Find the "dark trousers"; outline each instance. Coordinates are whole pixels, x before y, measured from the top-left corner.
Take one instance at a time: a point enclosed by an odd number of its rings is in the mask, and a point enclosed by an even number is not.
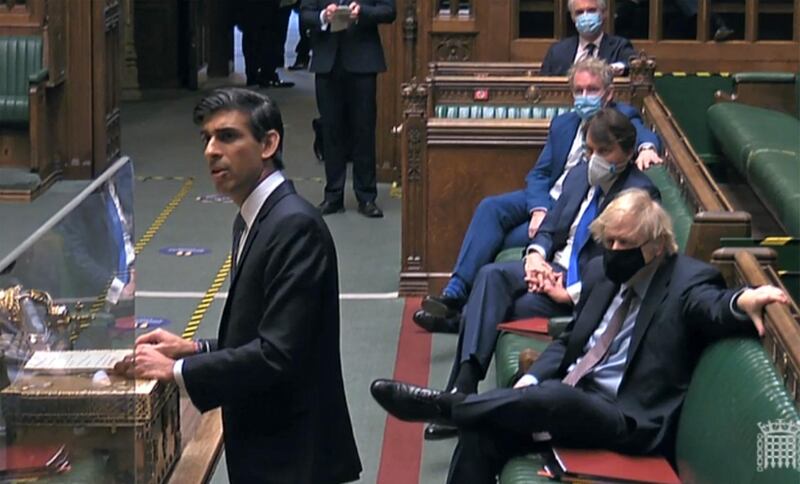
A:
[[[267,70],[267,61],[272,55],[270,51],[271,24],[273,23],[277,6],[271,2],[258,2],[250,0],[238,0],[234,5],[234,16],[236,24],[242,32],[242,51],[245,62],[245,71],[248,85],[260,83],[262,72]]]
[[[502,388],[478,395],[470,395],[462,403],[454,405],[451,418],[461,430],[459,441],[452,458],[447,483],[452,484],[494,484],[496,476],[509,458],[539,449],[530,436],[534,432],[549,432],[555,442],[567,446],[612,448],[629,434],[624,414],[613,404],[599,395],[566,385],[557,380],[545,380],[538,385],[517,389]]]
[[[298,6],[293,7],[298,14],[298,30],[299,40],[295,48],[296,58],[298,60],[308,60],[310,52],[310,39],[307,27],[303,22],[298,3]]]
[[[326,74],[316,73],[315,80],[317,105],[322,119],[323,147],[326,177],[325,200],[336,203],[343,201],[346,173],[346,164],[349,158],[353,163],[353,182],[356,198],[361,203],[374,202],[377,194],[376,184],[375,139],[376,109],[376,74],[356,74],[347,72],[339,66],[337,61],[332,72]]]
[[[512,247],[525,246],[529,243],[528,228],[530,217],[527,210],[526,196],[524,190],[520,190],[503,194],[484,198],[479,204],[472,218],[463,240],[453,273],[472,287],[479,269],[485,265],[491,263],[499,252],[503,249]]]
[[[478,363],[484,375],[490,364],[499,334],[496,326],[505,321],[537,316],[544,317],[551,317],[569,315],[573,309],[571,305],[556,303],[548,295],[527,292],[527,284],[524,280],[524,261],[492,263],[484,266],[479,270],[474,287],[462,312],[462,318],[456,357],[447,387],[452,388],[461,363],[471,361]],[[555,266],[556,270],[563,272],[563,268]]]
[[[264,69],[266,77],[274,74],[276,69],[284,67],[285,57],[285,45],[287,37],[287,31],[292,10],[291,6],[276,9],[270,24],[269,33],[268,56],[266,60]]]

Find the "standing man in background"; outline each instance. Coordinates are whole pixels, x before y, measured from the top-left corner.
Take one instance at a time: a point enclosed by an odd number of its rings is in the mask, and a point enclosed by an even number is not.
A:
[[[375,202],[377,196],[375,147],[376,103],[376,74],[387,70],[377,24],[393,22],[396,16],[395,0],[301,0],[302,21],[311,31],[312,49],[314,53],[310,68],[315,74],[317,104],[322,120],[326,182],[324,198],[319,208],[323,215],[344,211],[344,188],[346,177],[346,165],[349,154],[353,162],[353,182],[359,213],[370,218],[380,218],[384,215]],[[332,27],[332,19],[341,20],[344,9],[349,9],[348,26],[341,30]]]

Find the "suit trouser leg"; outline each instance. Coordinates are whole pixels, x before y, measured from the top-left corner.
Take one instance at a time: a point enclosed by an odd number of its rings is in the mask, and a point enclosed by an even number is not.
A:
[[[356,197],[359,202],[374,202],[377,196],[376,179],[376,143],[375,139],[376,111],[376,74],[364,74],[346,73],[348,89],[346,105],[348,109],[347,116],[349,123],[348,137],[351,149],[350,153],[353,164],[353,184]]]
[[[316,97],[318,109],[320,113],[322,125],[324,159],[326,180],[324,199],[333,203],[341,203],[344,196],[343,192],[346,178],[346,158],[348,150],[348,143],[346,137],[347,116],[345,103],[347,98],[348,91],[346,82],[340,70],[336,69],[326,74],[316,74],[315,79]]]
[[[292,11],[291,7],[282,7],[274,10],[269,27],[269,41],[266,47],[268,54],[264,69],[264,74],[265,78],[270,76],[275,73],[277,68],[283,67],[285,62],[285,45],[289,20]]]
[[[310,39],[308,33],[307,27],[302,20],[302,16],[299,7],[294,7],[298,15],[298,32],[299,40],[295,48],[296,60],[308,60],[310,51]]]
[[[520,190],[512,192],[484,198],[477,207],[463,240],[453,273],[470,286],[474,283],[478,270],[483,266],[491,262],[503,246],[506,235],[528,220],[526,197],[524,191]]]
[[[527,291],[527,285],[524,279],[524,263],[520,260],[485,265],[479,270],[474,287],[463,310],[461,346],[459,350],[459,364],[471,360],[478,362],[485,373],[491,360],[497,339],[497,324],[506,321],[516,299]]]
[[[533,432],[548,432],[559,445],[609,448],[621,441],[629,432],[624,415],[616,406],[598,395],[566,385],[557,380],[546,380],[535,386],[530,386],[520,389],[498,389],[478,395],[470,395],[461,403],[454,405],[452,412],[453,421],[463,430],[460,441],[452,460],[448,482],[457,483],[490,483],[505,462],[511,457],[525,452],[535,446],[530,438]]]

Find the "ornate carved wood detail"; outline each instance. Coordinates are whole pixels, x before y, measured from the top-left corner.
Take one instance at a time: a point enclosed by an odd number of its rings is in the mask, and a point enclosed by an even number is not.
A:
[[[120,145],[121,145],[120,138],[121,133],[120,114],[119,108],[116,108],[109,113],[106,117],[106,158],[109,164],[120,156],[121,152]]]
[[[476,38],[476,33],[468,33],[466,34],[458,34],[432,35],[433,45],[433,61],[472,61]]]
[[[401,91],[404,105],[401,149],[402,157],[403,220],[402,224],[403,250],[400,288],[403,294],[418,294],[427,290],[427,279],[419,279],[425,269],[424,245],[426,216],[424,212],[424,172],[426,115],[428,102],[428,84],[413,81],[403,84]]]
[[[418,22],[416,12],[417,9],[416,4],[416,0],[407,0],[403,22],[403,26],[404,40],[407,42],[413,42],[417,39]]]

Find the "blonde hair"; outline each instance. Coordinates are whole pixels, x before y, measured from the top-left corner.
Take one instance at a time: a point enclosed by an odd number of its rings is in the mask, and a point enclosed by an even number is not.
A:
[[[567,73],[569,85],[572,89],[574,85],[574,78],[578,72],[587,72],[599,78],[603,84],[604,89],[608,89],[612,84],[614,75],[613,68],[603,60],[595,57],[588,57],[572,65]]]
[[[659,241],[668,255],[678,252],[678,246],[674,235],[672,222],[669,215],[658,202],[654,201],[646,190],[635,188],[622,191],[617,197],[613,199],[598,217],[590,225],[591,234],[598,243],[604,242],[607,228],[621,223],[623,219],[629,216],[635,221],[634,233],[645,236],[647,241]]]

